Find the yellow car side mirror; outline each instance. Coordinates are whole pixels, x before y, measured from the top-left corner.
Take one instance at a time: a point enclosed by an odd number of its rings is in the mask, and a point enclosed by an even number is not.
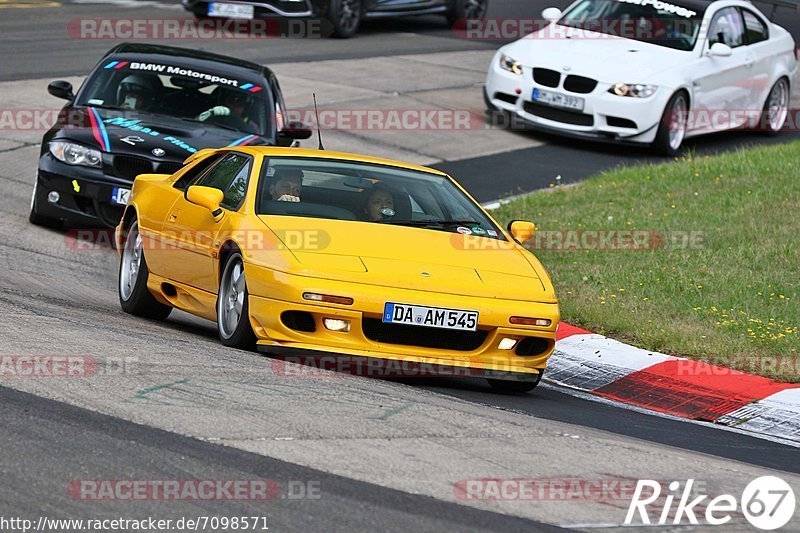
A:
[[[186,198],[190,203],[204,207],[210,210],[215,221],[221,219],[223,212],[220,205],[224,197],[223,191],[215,188],[195,185],[187,188]]]
[[[513,220],[507,224],[507,230],[518,243],[522,244],[533,236],[536,230],[536,226],[532,222],[520,220]]]

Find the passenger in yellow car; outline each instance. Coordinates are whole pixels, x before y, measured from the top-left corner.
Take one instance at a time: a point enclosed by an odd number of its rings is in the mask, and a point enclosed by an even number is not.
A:
[[[364,220],[373,222],[389,218],[394,215],[394,199],[391,191],[386,186],[378,185],[370,189],[362,210],[363,214]]]
[[[272,200],[278,201],[299,202],[302,187],[303,171],[299,169],[290,168],[286,169],[277,169],[270,185],[269,190]]]

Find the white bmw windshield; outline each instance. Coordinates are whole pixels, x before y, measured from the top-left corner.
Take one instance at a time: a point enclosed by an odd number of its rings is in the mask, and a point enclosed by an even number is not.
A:
[[[658,0],[583,0],[568,10],[558,22],[559,25],[576,28],[598,33],[618,36],[674,49],[688,51],[693,49],[698,36],[703,16],[703,10],[697,7],[691,7],[677,3]]]

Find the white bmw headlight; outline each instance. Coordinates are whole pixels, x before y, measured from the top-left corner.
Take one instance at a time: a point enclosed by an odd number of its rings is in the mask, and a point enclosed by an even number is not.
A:
[[[499,66],[503,69],[517,75],[522,75],[522,66],[520,62],[502,53],[499,60]]]
[[[619,96],[626,96],[638,98],[646,98],[653,95],[658,88],[656,85],[642,84],[635,84],[617,83],[608,91]]]
[[[102,165],[101,154],[98,150],[89,148],[79,144],[65,141],[53,141],[49,143],[50,153],[57,159],[67,164],[100,168]]]

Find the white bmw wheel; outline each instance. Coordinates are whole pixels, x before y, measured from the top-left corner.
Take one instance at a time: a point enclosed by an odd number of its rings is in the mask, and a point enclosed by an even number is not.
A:
[[[782,129],[786,121],[788,115],[789,97],[789,85],[786,78],[782,78],[776,82],[771,90],[766,101],[764,112],[765,124],[766,129],[771,132],[777,132]]]
[[[673,100],[670,110],[668,132],[669,130],[669,145],[672,150],[678,150],[682,145],[685,135],[687,122],[688,104],[685,95],[681,93]]]

